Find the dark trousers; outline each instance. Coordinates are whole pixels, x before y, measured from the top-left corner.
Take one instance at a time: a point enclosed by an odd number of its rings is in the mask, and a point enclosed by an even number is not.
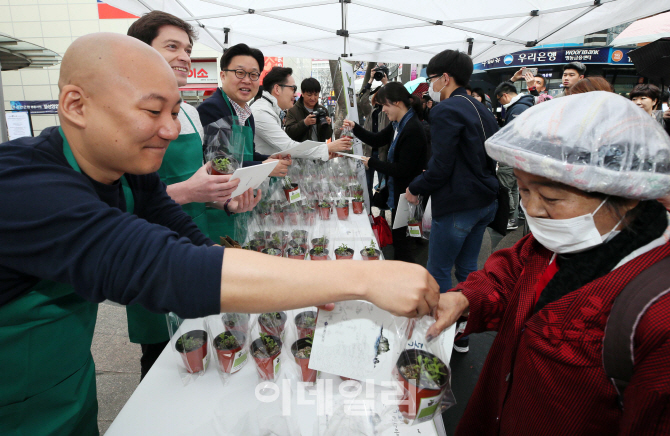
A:
[[[170,341],[167,341],[154,344],[141,344],[142,356],[140,360],[141,366],[141,380],[144,378],[166,346]]]
[[[416,251],[421,238],[415,238],[407,236],[407,227],[402,227],[398,229],[392,229],[393,244],[394,250],[394,259],[411,263],[418,263],[416,259]],[[392,208],[392,222],[395,221],[396,212],[397,208]]]
[[[369,199],[372,200],[373,187],[374,181],[374,176],[375,170],[373,169],[367,169],[365,170],[366,174],[367,188],[368,189]],[[372,155],[370,156],[377,158],[379,154],[377,150],[372,150]],[[379,174],[380,179],[381,178],[382,174]]]

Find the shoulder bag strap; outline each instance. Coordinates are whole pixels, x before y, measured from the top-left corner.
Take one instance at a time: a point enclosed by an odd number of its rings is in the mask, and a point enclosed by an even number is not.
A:
[[[635,331],[642,317],[651,305],[670,292],[670,257],[666,257],[645,270],[635,277],[619,294],[614,301],[605,329],[603,344],[603,365],[607,376],[613,383],[618,393],[620,405],[623,409],[623,392],[633,376],[635,362],[634,357],[634,341]]]

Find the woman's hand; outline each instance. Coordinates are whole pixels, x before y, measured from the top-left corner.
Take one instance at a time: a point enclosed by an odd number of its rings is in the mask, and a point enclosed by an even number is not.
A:
[[[328,148],[329,153],[334,153],[347,151],[351,150],[352,142],[349,138],[342,137],[328,144],[327,148]]]
[[[362,160],[364,165],[366,169],[369,169],[368,163],[370,158],[368,157],[362,157],[361,160]]]
[[[467,315],[469,307],[469,300],[460,292],[447,292],[440,295],[439,301],[435,317],[437,321],[428,329],[427,338],[429,341],[438,336],[442,331],[456,322],[462,315]]]
[[[343,121],[343,127],[346,127],[352,129],[355,127],[355,123],[353,121],[346,119],[344,120]]]
[[[409,188],[407,188],[405,194],[405,196],[408,202],[412,204],[418,205],[419,203],[419,201],[418,196],[413,195],[409,190]]]

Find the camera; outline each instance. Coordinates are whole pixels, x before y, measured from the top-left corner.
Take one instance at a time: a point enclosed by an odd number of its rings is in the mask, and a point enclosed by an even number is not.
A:
[[[374,80],[381,81],[384,77],[385,75],[388,79],[389,71],[389,69],[385,66],[379,66],[374,69],[374,74],[373,76]]]
[[[328,113],[324,108],[320,107],[319,107],[314,110],[313,114],[315,115],[317,124],[320,125],[324,125],[328,123],[327,119],[326,118],[328,117]]]

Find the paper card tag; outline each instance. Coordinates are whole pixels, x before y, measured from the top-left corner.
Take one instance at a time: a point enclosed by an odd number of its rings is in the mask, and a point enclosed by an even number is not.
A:
[[[432,419],[441,404],[441,399],[443,394],[442,392],[436,396],[432,397],[426,397],[421,399],[417,411],[415,421],[417,423],[424,422]]]
[[[419,225],[408,225],[409,233],[410,237],[421,237],[421,231]]]
[[[238,371],[247,363],[248,359],[248,351],[244,349],[242,349],[235,354],[233,362],[233,365],[231,369],[231,373],[234,373]]]
[[[203,359],[203,372],[206,371],[208,365],[209,359],[209,354],[207,354]]]
[[[289,199],[290,197],[289,203],[292,204],[301,200],[302,199],[300,191],[300,189],[299,188],[294,191],[291,191],[289,194]]]
[[[281,362],[280,358],[281,354],[274,359],[273,358],[273,363],[274,379],[276,380],[278,376],[281,369]]]

